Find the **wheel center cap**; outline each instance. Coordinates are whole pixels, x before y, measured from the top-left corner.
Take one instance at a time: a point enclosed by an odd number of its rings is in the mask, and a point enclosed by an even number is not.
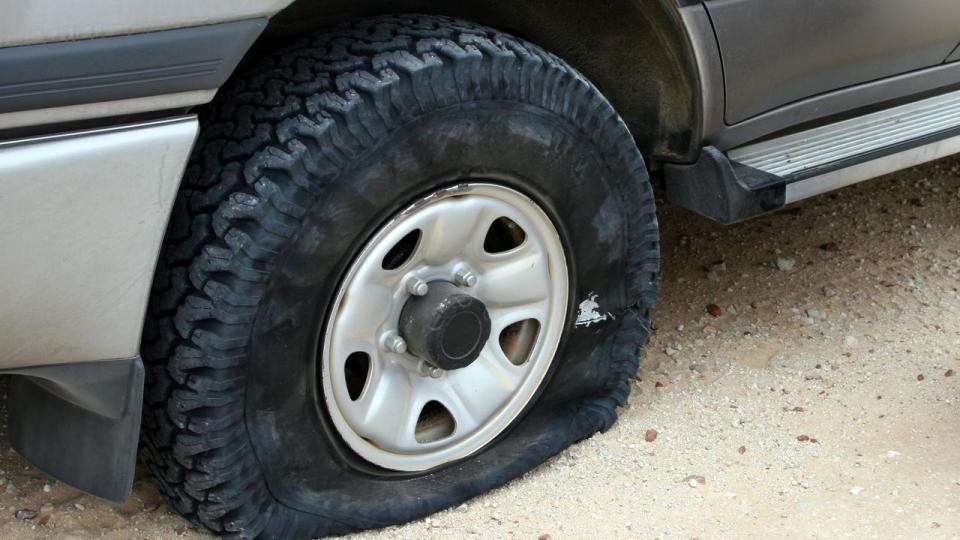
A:
[[[479,355],[490,335],[491,327],[489,314],[482,301],[466,293],[451,283],[443,281],[430,282],[428,292],[423,296],[410,296],[402,310],[399,323],[400,334],[406,341],[409,351],[435,367],[446,370],[461,369],[471,364]]]

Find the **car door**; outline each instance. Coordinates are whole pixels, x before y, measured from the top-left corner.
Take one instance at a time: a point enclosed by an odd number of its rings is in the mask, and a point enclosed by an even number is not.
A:
[[[786,104],[819,94],[940,64],[951,54],[960,39],[960,0],[706,0],[705,4],[715,31],[722,59],[726,91],[725,118],[727,124],[734,124]]]

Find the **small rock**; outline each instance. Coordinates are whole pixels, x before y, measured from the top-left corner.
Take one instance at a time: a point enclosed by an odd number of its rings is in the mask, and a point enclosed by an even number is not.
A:
[[[922,374],[918,374],[916,378],[918,382],[919,381],[924,381],[925,379],[924,375]]]
[[[810,308],[805,310],[807,316],[813,319],[822,320],[826,318],[826,313],[819,309],[814,307]]]
[[[833,242],[828,242],[820,245],[819,247],[821,250],[829,252],[835,252],[839,251],[839,247],[837,243]]]
[[[719,305],[715,304],[708,304],[706,308],[707,313],[714,317],[719,317],[723,314],[723,310]]]
[[[854,486],[850,488],[849,492],[853,495],[859,495],[864,489],[863,487],[859,486]]]
[[[707,370],[707,364],[700,362],[693,362],[689,367],[690,370],[699,373],[705,373]]]
[[[808,435],[802,434],[796,437],[797,440],[802,442],[806,442],[810,440],[810,438]]]
[[[745,454],[746,450],[745,446],[740,446],[737,451],[738,451],[739,454]]]
[[[777,257],[776,264],[777,268],[781,271],[791,271],[795,267],[796,261],[793,259],[785,257]]]
[[[33,510],[29,509],[20,509],[15,512],[15,518],[22,520],[30,520],[36,518],[37,512]]]
[[[945,373],[944,374],[945,377],[950,377],[954,376],[955,373],[953,369],[947,369]]]
[[[661,388],[665,386],[664,384],[659,381],[656,381],[654,387],[657,388]]]
[[[902,454],[899,452],[894,450],[890,450],[886,452],[886,457],[890,459],[893,459],[900,456]]]
[[[653,429],[648,429],[645,433],[645,438],[646,442],[651,443],[655,441],[658,435],[657,431]]]
[[[550,540],[551,538],[552,537],[548,534],[542,534],[538,536],[538,540]]]
[[[714,336],[715,335],[719,333],[719,330],[715,327],[711,325],[707,325],[703,327],[702,332],[708,335]]]
[[[75,503],[74,506],[76,509],[81,511],[85,510],[85,505],[84,505],[81,503]]]
[[[704,476],[698,475],[691,475],[684,479],[685,483],[692,488],[695,488],[701,485],[705,485],[706,481]]]
[[[843,341],[845,346],[850,347],[856,347],[858,344],[858,339],[852,335],[848,335],[844,337]]]
[[[50,484],[44,484],[42,488],[42,491],[46,493],[47,493],[51,492],[52,488]]]
[[[835,288],[827,286],[826,286],[822,288],[823,295],[827,298],[831,298],[836,296],[840,293]]]
[[[708,272],[713,272],[717,273],[722,272],[726,272],[727,268],[725,262],[726,261],[718,261],[705,266],[705,270]]]

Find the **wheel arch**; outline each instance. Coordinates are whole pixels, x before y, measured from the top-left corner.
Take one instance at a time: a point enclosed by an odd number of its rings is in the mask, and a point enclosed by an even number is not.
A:
[[[265,36],[267,41],[285,39],[344,21],[368,16],[405,12],[456,16],[496,28],[526,39],[559,56],[590,78],[613,104],[628,125],[642,153],[650,162],[690,162],[696,158],[701,137],[702,109],[696,60],[676,4],[670,0],[610,0],[586,8],[577,0],[531,0],[520,2],[505,0],[483,0],[472,2],[453,0],[335,0],[329,1],[297,0],[271,20]]]

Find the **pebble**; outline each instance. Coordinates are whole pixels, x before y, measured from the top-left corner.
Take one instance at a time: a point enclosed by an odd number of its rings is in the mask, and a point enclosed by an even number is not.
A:
[[[792,270],[795,266],[796,262],[795,260],[787,257],[778,257],[776,261],[776,265],[779,270],[784,271],[788,271]]]
[[[826,286],[822,288],[823,295],[827,298],[831,298],[837,296],[839,293],[839,291],[832,287]]]
[[[44,484],[42,488],[42,491],[46,493],[47,493],[51,492],[52,488],[50,484]]]
[[[859,495],[864,489],[863,487],[859,486],[854,486],[850,488],[849,492],[853,495]]]
[[[724,260],[719,262],[713,263],[706,266],[707,272],[726,272],[727,268]]]
[[[655,441],[658,435],[657,431],[653,429],[648,429],[645,433],[645,438],[646,442],[651,443]]]
[[[695,488],[701,485],[705,485],[706,481],[704,476],[698,475],[691,475],[684,479],[688,486],[692,488]]]
[[[37,513],[36,511],[29,509],[20,509],[15,512],[15,518],[22,520],[30,520],[36,517]]]
[[[848,335],[844,337],[843,342],[845,346],[850,347],[856,347],[859,343],[857,338],[851,335]]]
[[[822,320],[826,318],[826,313],[818,308],[813,307],[806,309],[805,313],[806,313],[808,317],[818,320]]]

